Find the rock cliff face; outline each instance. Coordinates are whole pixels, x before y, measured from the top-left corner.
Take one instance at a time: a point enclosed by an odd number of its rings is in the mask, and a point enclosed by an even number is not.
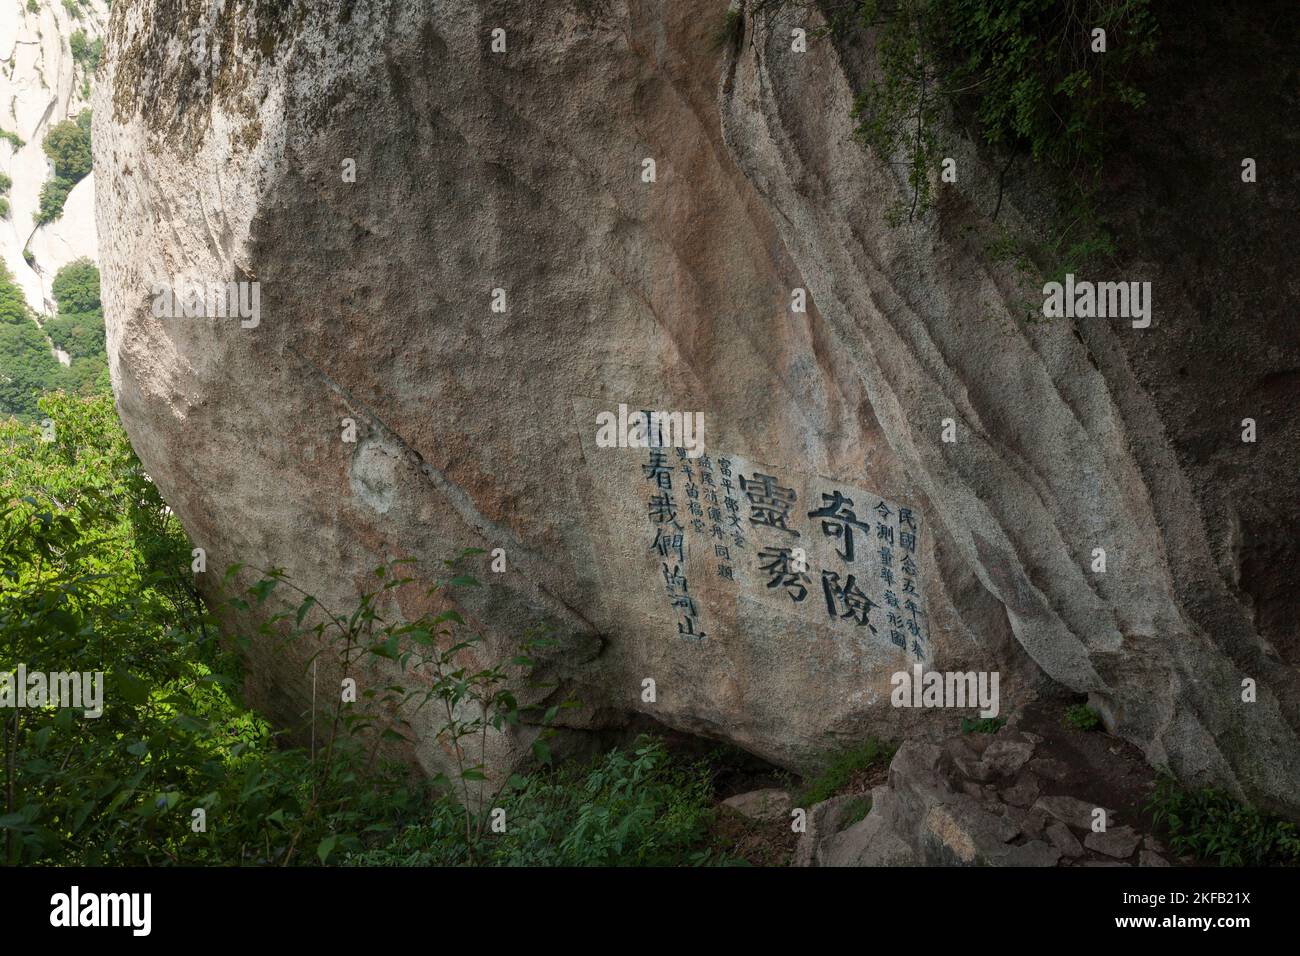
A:
[[[1183,777],[1294,808],[1300,788],[1293,606],[1275,583],[1296,572],[1295,546],[1268,553],[1261,592],[1247,580],[1260,553],[1239,529],[1294,517],[1296,427],[1282,418],[1300,363],[1293,337],[1239,352],[1214,425],[1197,425],[1216,480],[1186,454],[1184,411],[1158,394],[1176,375],[1159,346],[1195,308],[1178,269],[1153,256],[1131,267],[1156,290],[1151,330],[1120,320],[1025,322],[1010,271],[983,256],[977,203],[996,192],[996,175],[963,156],[972,183],[923,222],[891,228],[883,215],[905,185],[852,141],[851,100],[870,65],[828,40],[792,51],[790,28],[818,26],[815,10],[746,18],[739,42],[715,42],[725,6],[587,1],[524,11],[508,3],[171,5],[139,0],[115,4],[95,114],[97,209],[110,356],[119,409],[141,459],[210,562],[279,566],[322,600],[346,607],[379,562],[413,556],[429,567],[465,546],[504,550],[507,568],[465,604],[498,656],[531,620],[552,619],[567,637],[548,668],[584,705],[569,722],[575,730],[615,726],[637,714],[798,767],[869,732],[898,738],[953,715],[891,707],[890,674],[907,669],[998,671],[1003,711],[1050,685],[1088,694],[1113,730]],[[704,456],[611,446],[597,416],[620,407],[703,413]],[[293,724],[313,699],[306,647],[282,654],[254,645],[249,690],[272,715]],[[261,308],[254,321],[154,317],[155,290],[257,282]],[[446,758],[426,735],[407,754],[433,772]],[[494,763],[505,768],[527,735],[501,738]],[[1241,418],[1259,421],[1260,443],[1240,443]],[[401,595],[399,613],[419,613],[419,597]],[[1095,548],[1107,550],[1107,572],[1091,571]]]
[[[28,304],[40,314],[54,311],[50,285],[59,268],[78,257],[97,258],[93,176],[87,176],[72,188],[59,220],[39,228],[34,225],[42,186],[54,175],[41,143],[53,125],[72,118],[89,105],[90,78],[85,64],[74,61],[69,39],[79,29],[90,43],[101,36],[108,17],[108,5],[101,0],[89,0],[72,8],[47,0],[31,5],[25,1],[0,7],[0,130],[14,134],[18,142],[0,137],[0,171],[10,177],[12,185],[4,197],[10,203],[9,215],[0,219],[0,258],[23,290]],[[33,257],[30,265],[23,256],[25,250]]]

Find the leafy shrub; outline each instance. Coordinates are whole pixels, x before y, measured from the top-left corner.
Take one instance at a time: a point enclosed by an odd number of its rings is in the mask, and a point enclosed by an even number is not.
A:
[[[0,193],[8,192],[12,185],[12,179],[6,174],[0,172]]]
[[[44,328],[54,345],[66,352],[72,358],[96,359],[106,367],[105,330],[101,313],[94,312],[79,314],[61,314],[45,321]]]
[[[102,40],[97,38],[91,42],[84,30],[78,29],[71,34],[70,41],[70,49],[74,60],[86,73],[94,73],[97,67],[102,54]]]
[[[10,211],[10,206],[8,200],[2,196],[0,196],[0,219],[8,218]]]
[[[38,213],[35,219],[37,225],[44,225],[55,221],[61,217],[66,200],[75,183],[59,176],[46,181],[43,185],[40,193]]]
[[[54,165],[56,176],[74,184],[92,171],[93,165],[91,149],[91,110],[82,111],[75,120],[64,120],[54,125],[47,134],[43,142],[43,149]]]
[[[1141,108],[1145,99],[1129,77],[1156,49],[1156,27],[1149,0],[1087,0],[1083,4],[1061,0],[860,0],[837,11],[831,19],[835,28],[864,27],[875,30],[879,72],[855,102],[859,139],[887,162],[903,156],[912,192],[909,218],[933,201],[931,182],[946,148],[941,127],[949,116],[987,146],[1025,154],[1034,162],[1068,173],[1085,193],[1101,164],[1106,116],[1117,108]],[[1091,47],[1093,28],[1106,30],[1107,52],[1094,54]]]
[[[1240,803],[1228,795],[1211,789],[1189,791],[1182,789],[1172,777],[1164,776],[1157,783],[1156,789],[1146,806],[1155,824],[1164,824],[1168,831],[1168,844],[1179,855],[1191,854],[1201,860],[1214,861],[1223,866],[1300,865],[1300,836],[1297,832],[1296,824],[1263,814],[1253,807]]]
[[[1098,714],[1084,704],[1077,704],[1066,708],[1064,715],[1064,722],[1075,729],[1086,732],[1095,730],[1102,726],[1102,722]]]
[[[983,718],[979,719],[963,718],[960,723],[960,731],[964,734],[975,732],[990,734],[996,734],[1007,722],[1007,717]]]
[[[504,814],[505,831],[484,838],[480,863],[487,865],[586,866],[632,865],[645,866],[726,862],[726,858],[707,846],[707,831],[714,814],[710,772],[704,761],[686,762],[671,757],[659,740],[642,736],[629,750],[614,749],[588,766],[569,766],[514,779],[495,801]],[[428,822],[401,831],[390,843],[348,857],[346,862],[355,865],[439,865],[467,863],[459,809],[445,800],[435,806]]]
[[[0,129],[0,139],[8,141],[15,152],[25,146],[25,142],[16,133],[6,130]]]
[[[14,283],[12,277],[4,263],[0,261],[0,323],[20,324],[30,322],[30,313],[21,289]]]
[[[317,861],[360,844],[359,832],[380,833],[419,804],[420,795],[404,783],[404,770],[389,767],[352,739],[340,739],[330,760],[314,759],[300,748],[281,748],[267,724],[238,702],[239,664],[222,650],[193,586],[187,540],[137,463],[113,412],[111,395],[82,400],[54,394],[41,400],[41,412],[55,424],[57,441],[41,441],[38,427],[0,423],[0,671],[22,662],[35,671],[103,671],[106,685],[103,716],[88,720],[66,708],[16,709],[4,720],[0,829],[6,862],[55,864],[288,863]],[[207,831],[196,834],[190,825],[195,808],[207,811]]]
[[[52,292],[58,306],[58,314],[44,322],[45,331],[55,345],[65,351],[71,359],[70,366],[62,370],[56,382],[56,386],[74,394],[92,394],[109,386],[104,324],[100,298],[100,278],[98,268],[88,259],[82,258],[66,264],[58,271],[52,284]]]
[[[818,775],[806,781],[796,805],[807,808],[830,798],[850,783],[855,775],[874,767],[886,765],[893,759],[896,748],[875,738],[870,738],[860,745],[833,755],[828,759],[825,769]]]
[[[30,421],[35,416],[39,397],[56,380],[61,366],[51,353],[47,342],[33,321],[27,320],[22,322],[6,322],[0,325],[0,414],[16,415]]]
[[[509,781],[489,782],[485,764],[489,736],[528,718],[541,729],[532,742],[533,755],[544,764],[551,760],[545,739],[553,733],[549,726],[561,709],[575,705],[570,699],[545,707],[534,705],[521,707],[511,686],[512,678],[525,688],[546,687],[532,677],[535,653],[553,644],[544,627],[525,635],[509,665],[479,666],[474,652],[483,638],[468,631],[467,624],[455,609],[427,613],[413,621],[389,620],[382,609],[389,592],[417,584],[407,573],[412,559],[399,559],[374,569],[380,586],[361,595],[357,608],[348,614],[336,614],[292,583],[281,569],[270,569],[246,591],[260,606],[281,583],[302,600],[295,607],[269,615],[257,628],[262,638],[290,643],[310,637],[319,649],[312,659],[329,650],[346,679],[359,662],[378,658],[394,662],[417,678],[414,689],[395,684],[365,694],[366,708],[355,701],[335,703],[331,726],[331,746],[340,727],[351,735],[386,724],[377,740],[407,741],[402,732],[411,728],[407,717],[430,705],[438,722],[434,737],[453,758],[456,779],[440,772],[432,777],[431,783],[460,799],[466,855],[472,863],[488,826],[491,802]],[[465,559],[484,552],[472,548],[444,564],[455,576],[427,587],[424,597],[445,600],[452,589],[480,585],[460,568]],[[229,602],[236,610],[248,612],[251,605],[238,596]],[[226,571],[228,581],[242,569],[237,564]]]
[[[60,313],[44,321],[45,336],[36,325],[22,293],[5,269],[0,265],[0,416],[13,415],[26,422],[35,419],[38,396],[58,388],[77,395],[89,395],[109,389],[103,320],[100,306],[98,269],[86,258],[65,265],[56,276],[52,286]],[[50,343],[67,352],[72,364],[64,368],[51,353]]]
[[[99,270],[91,260],[83,257],[68,263],[59,270],[52,284],[52,292],[57,303],[60,313],[87,313],[99,310],[101,306],[100,277]]]

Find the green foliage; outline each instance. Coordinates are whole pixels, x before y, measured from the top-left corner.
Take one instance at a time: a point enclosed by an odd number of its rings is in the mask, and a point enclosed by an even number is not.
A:
[[[473,864],[485,834],[493,801],[509,781],[490,781],[486,765],[487,749],[498,733],[526,722],[539,728],[531,744],[534,757],[543,764],[551,760],[546,741],[554,732],[550,727],[560,710],[577,705],[571,699],[548,705],[520,705],[516,691],[554,689],[533,677],[539,654],[555,644],[544,627],[525,634],[514,657],[504,665],[480,666],[482,635],[473,634],[457,610],[428,613],[412,621],[390,619],[382,609],[396,591],[417,586],[409,572],[413,560],[400,559],[374,569],[378,586],[362,594],[357,609],[346,615],[336,614],[292,583],[281,569],[269,569],[247,592],[260,605],[280,585],[293,594],[298,606],[270,615],[257,630],[262,639],[290,643],[309,638],[311,646],[320,648],[312,658],[328,653],[345,680],[359,665],[379,659],[392,661],[415,678],[414,689],[398,685],[367,692],[365,701],[336,703],[330,731],[331,748],[339,727],[351,734],[382,727],[381,739],[404,741],[412,718],[429,706],[436,722],[435,738],[453,760],[455,777],[436,773],[431,782],[459,800],[466,857]],[[451,577],[425,588],[424,598],[444,601],[452,589],[480,586],[463,568],[465,560],[483,551],[470,549],[444,564]],[[239,597],[230,601],[236,610],[249,610],[249,601]],[[228,572],[228,578],[239,572],[238,565]]]
[[[29,420],[35,417],[38,399],[59,376],[61,367],[51,352],[47,342],[33,321],[0,324],[0,413],[14,415]]]
[[[84,30],[78,29],[71,34],[70,41],[70,48],[74,60],[86,73],[93,73],[96,69],[102,54],[102,40],[97,38],[91,42]]]
[[[415,807],[420,796],[356,740],[339,740],[329,762],[297,748],[281,748],[266,724],[238,702],[239,667],[222,649],[192,585],[189,543],[132,454],[107,394],[86,400],[57,395],[41,399],[41,413],[54,424],[56,441],[42,441],[40,429],[12,422],[0,425],[0,670],[22,663],[36,671],[102,671],[105,675],[104,715],[94,720],[66,708],[15,709],[4,718],[0,828],[7,862],[55,864],[272,863],[311,862],[360,844],[359,832],[380,833]],[[206,810],[206,833],[192,831],[192,810]]]
[[[76,0],[62,0],[62,5],[72,19],[77,20],[82,19],[82,12]]]
[[[10,205],[8,200],[2,196],[0,196],[0,219],[8,218],[10,211]]]
[[[91,260],[83,257],[68,263],[59,270],[52,284],[52,292],[58,305],[60,313],[73,313],[82,314],[99,310],[101,306],[100,279],[99,270]]]
[[[12,179],[6,174],[0,172],[0,193],[5,193],[12,187]]]
[[[43,150],[54,164],[56,176],[68,180],[74,184],[92,171],[91,137],[91,110],[82,111],[75,120],[64,120],[54,125],[47,134],[43,142]]]
[[[799,806],[810,807],[833,796],[849,784],[854,776],[873,767],[887,765],[893,758],[896,748],[875,738],[870,738],[860,745],[833,755],[828,759],[825,769],[817,776],[805,781],[803,790],[797,802]]]
[[[29,13],[38,13],[40,8],[37,0],[27,0],[26,8]]]
[[[36,417],[38,396],[58,388],[77,395],[89,395],[108,390],[109,384],[102,313],[100,306],[98,269],[88,260],[80,259],[61,268],[52,285],[60,312],[45,322],[45,334],[40,333],[20,291],[5,271],[0,271],[0,415],[13,415],[26,422]],[[51,343],[67,352],[72,363],[66,368],[51,353]]]
[[[60,177],[54,177],[43,184],[40,192],[39,207],[35,221],[37,225],[45,225],[55,221],[61,217],[66,200],[75,183]]]
[[[1103,725],[1099,715],[1084,704],[1077,704],[1069,707],[1065,710],[1064,717],[1065,724],[1078,730],[1087,732],[1095,730]]]
[[[0,323],[13,324],[21,324],[30,322],[30,311],[21,290],[13,281],[5,265],[0,262]]]
[[[1296,824],[1263,814],[1253,807],[1240,803],[1228,795],[1211,789],[1188,791],[1181,788],[1173,778],[1165,776],[1159,780],[1146,808],[1152,815],[1154,825],[1164,824],[1168,831],[1168,841],[1171,848],[1180,855],[1193,855],[1201,860],[1216,862],[1222,866],[1300,865],[1300,836],[1297,832]]]
[[[1007,717],[983,718],[979,719],[963,718],[960,723],[960,731],[964,734],[975,732],[990,734],[996,734],[1007,722]]]
[[[2,264],[0,264],[0,416],[14,415],[29,421],[35,417],[38,397],[57,381],[61,373],[61,367],[50,351],[49,345],[37,327],[21,291]]]
[[[1141,108],[1145,99],[1130,78],[1155,51],[1157,31],[1149,0],[858,0],[832,15],[833,29],[868,28],[875,32],[879,72],[856,100],[857,137],[884,160],[905,166],[912,197],[905,209],[909,219],[930,206],[942,157],[953,154],[944,127],[950,120],[977,141],[1009,158],[1019,155],[1058,172],[1074,194],[1065,204],[1070,209],[1087,208],[1102,162],[1106,117],[1116,110]],[[1092,29],[1106,30],[1107,52],[1092,52]],[[901,219],[904,208],[895,208],[892,219]]]
[[[587,767],[573,765],[514,778],[496,798],[495,806],[503,811],[504,833],[488,832],[479,846],[479,862],[485,865],[580,866],[709,864],[727,861],[708,845],[708,827],[714,816],[712,784],[706,762],[672,759],[658,739],[641,737],[630,751],[614,749]],[[390,843],[349,857],[349,864],[422,866],[468,863],[459,810],[447,800],[434,805],[429,821],[401,831]]]
[[[2,129],[0,129],[0,138],[9,142],[15,152],[20,149],[25,145],[25,141],[20,138],[16,133]]]
[[[54,345],[63,350],[72,358],[98,359],[100,365],[105,363],[105,331],[102,316],[97,312],[84,314],[61,314],[46,321],[44,328]]]
[[[53,126],[43,141],[43,149],[55,166],[55,176],[42,185],[36,224],[43,225],[56,221],[61,215],[68,195],[76,184],[92,171],[91,132],[91,110],[83,110],[75,120],[65,120]]]
[[[347,612],[335,613],[273,569],[227,599],[243,610],[292,593],[290,604],[236,643],[267,642],[269,651],[310,638],[316,650],[306,662],[357,674],[378,658],[395,662],[417,679],[329,705],[312,723],[312,748],[286,746],[237,698],[242,676],[195,591],[189,542],[135,458],[106,395],[83,399],[57,394],[41,399],[39,415],[53,425],[55,441],[43,441],[40,426],[0,423],[0,670],[104,672],[103,716],[91,719],[67,707],[15,708],[0,721],[0,836],[9,864],[83,865],[392,863],[605,865],[719,862],[709,843],[713,793],[707,765],[672,760],[660,742],[641,739],[631,751],[614,750],[590,766],[545,769],[495,785],[488,780],[481,744],[493,733],[528,721],[539,743],[564,703],[520,704],[514,688],[553,689],[530,678],[547,638],[526,637],[521,653],[500,668],[475,665],[477,642],[455,610],[432,611],[411,622],[387,619],[396,592],[416,586],[410,562],[398,561],[375,569],[379,584]],[[436,711],[439,743],[454,759],[455,773],[430,793],[380,756],[382,742],[402,739],[426,706]],[[476,586],[459,565],[468,554],[445,564],[450,577],[426,589],[445,606],[452,589]],[[490,828],[495,806],[505,810],[505,833]],[[195,809],[206,810],[206,830],[193,830]],[[550,757],[540,742],[533,750],[542,764]]]

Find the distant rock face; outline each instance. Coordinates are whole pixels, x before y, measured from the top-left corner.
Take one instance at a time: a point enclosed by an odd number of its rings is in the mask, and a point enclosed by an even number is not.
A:
[[[787,23],[749,21],[737,45],[715,43],[725,7],[608,1],[523,13],[511,3],[313,8],[234,3],[215,13],[178,13],[154,1],[116,6],[95,111],[97,206],[110,360],[119,409],[142,461],[214,569],[236,561],[281,568],[324,601],[345,607],[384,559],[414,556],[428,569],[465,546],[504,550],[506,571],[479,570],[487,586],[465,604],[499,656],[530,621],[549,617],[567,636],[549,671],[585,705],[565,718],[574,729],[614,726],[636,714],[737,745],[795,769],[870,733],[895,737],[957,720],[952,711],[893,707],[890,675],[914,667],[999,672],[1002,710],[1047,678],[1089,695],[1114,729],[1189,780],[1218,783],[1272,803],[1296,805],[1296,673],[1269,649],[1213,550],[1193,489],[1162,433],[1161,411],[1135,382],[1119,340],[1141,332],[1107,322],[1025,324],[1011,300],[1008,278],[959,235],[973,214],[957,205],[930,223],[891,229],[882,214],[903,185],[850,139],[857,67],[826,42],[792,54]],[[285,654],[254,646],[249,690],[273,716],[292,724],[313,698],[304,649]],[[259,284],[257,320],[154,317],[154,291],[230,282]],[[703,414],[703,454],[634,447],[642,409]],[[419,736],[406,755],[434,772],[446,762],[441,746]],[[507,767],[525,740],[501,737],[494,763]],[[1107,574],[1089,571],[1095,547],[1109,551]],[[1242,704],[1241,681],[1257,681],[1258,702]],[[419,613],[419,598],[402,594],[399,613]],[[1212,601],[1216,629],[1191,605]],[[341,440],[344,419],[357,423],[356,442]]]
[[[90,104],[84,92],[90,87],[85,69],[72,59],[69,39],[76,30],[82,31],[90,42],[101,36],[108,18],[108,4],[101,0],[75,4],[76,15],[66,6],[52,0],[41,0],[35,12],[16,0],[0,7],[0,130],[15,134],[24,144],[18,149],[9,139],[0,139],[0,170],[13,181],[6,198],[10,204],[9,216],[0,220],[0,256],[32,307],[39,312],[54,312],[50,286],[59,268],[80,257],[97,258],[93,174],[80,181],[68,196],[61,219],[39,229],[34,226],[42,186],[54,173],[41,145],[51,126],[75,116]],[[24,248],[33,256],[34,267],[23,258]]]

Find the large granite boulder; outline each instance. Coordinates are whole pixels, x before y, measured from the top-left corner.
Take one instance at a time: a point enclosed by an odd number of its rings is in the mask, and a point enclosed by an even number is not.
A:
[[[115,4],[95,114],[96,192],[110,356],[119,409],[142,461],[214,569],[236,561],[281,568],[320,599],[345,607],[381,561],[414,556],[428,575],[463,546],[505,550],[506,571],[479,568],[488,586],[464,603],[497,657],[532,620],[551,619],[566,637],[548,669],[584,706],[562,717],[575,730],[615,726],[639,714],[800,769],[867,733],[901,738],[954,713],[892,706],[891,674],[913,668],[1000,673],[1001,708],[1047,680],[1088,695],[1112,728],[1185,777],[1294,807],[1300,779],[1295,672],[1271,646],[1241,589],[1242,552],[1226,556],[1202,506],[1209,492],[1166,430],[1171,418],[1129,365],[1135,338],[1177,324],[1183,306],[1150,262],[1157,303],[1152,330],[1109,321],[1025,323],[1006,274],[964,238],[981,217],[956,200],[922,222],[894,229],[882,215],[904,185],[851,140],[853,92],[867,66],[830,41],[792,51],[788,18],[815,29],[816,10],[742,19],[736,42],[715,42],[726,7],[667,2],[232,4],[211,8],[139,0]],[[284,652],[254,644],[249,688],[258,704],[291,725],[313,698],[307,647]],[[159,315],[159,293],[232,282],[258,288],[258,309],[240,319]],[[636,448],[641,409],[703,414],[703,448]],[[1215,439],[1243,472],[1272,452],[1235,448],[1231,406]],[[406,753],[432,772],[445,764],[445,751],[425,734]],[[422,587],[394,598],[397,614],[420,614]],[[524,740],[502,738],[493,764],[508,767]],[[1294,350],[1258,360],[1251,375],[1294,359]],[[1095,547],[1108,549],[1108,573],[1090,572]],[[1242,703],[1242,679],[1258,683],[1257,702]]]

